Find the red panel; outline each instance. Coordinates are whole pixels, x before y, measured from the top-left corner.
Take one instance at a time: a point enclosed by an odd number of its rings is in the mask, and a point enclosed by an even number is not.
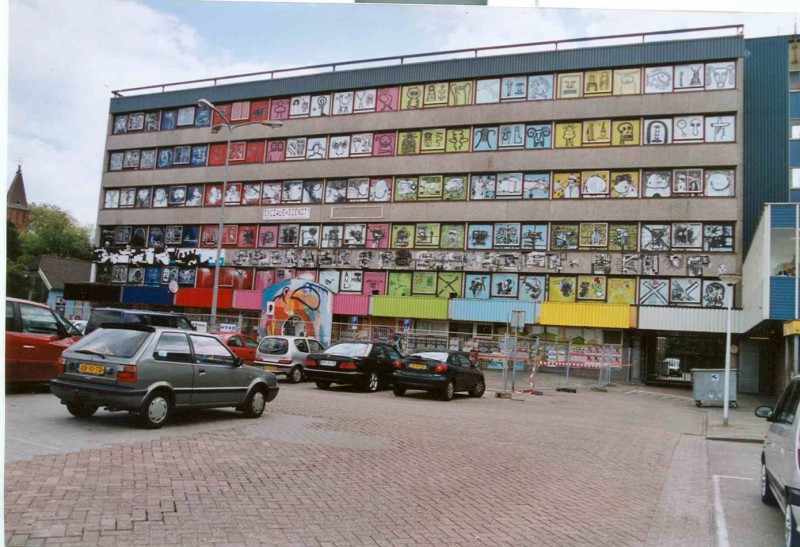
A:
[[[372,156],[390,156],[394,155],[396,137],[396,133],[392,132],[393,133],[375,133],[373,139],[373,149]]]
[[[286,142],[285,138],[280,140],[269,140],[267,143],[267,153],[266,162],[280,162],[285,161],[286,149]]]
[[[386,272],[364,272],[363,288],[362,291],[364,295],[372,295],[374,291],[378,291],[378,294],[383,295],[386,291]]]
[[[205,190],[205,194],[204,203],[206,207],[216,207],[221,205],[222,201],[222,185],[206,185]]]
[[[274,284],[274,270],[261,270],[256,272],[255,277],[255,281],[254,286],[256,290],[260,291]]]
[[[265,121],[269,119],[269,99],[264,101],[257,101],[251,102],[250,111],[250,117],[251,121]]]
[[[244,226],[239,226],[238,243],[237,247],[242,248],[254,248],[256,244],[257,234],[257,227],[254,225],[248,225]]]
[[[217,166],[225,164],[226,144],[213,144],[209,148],[208,166]]]
[[[231,109],[231,104],[226,104],[224,105],[216,105],[219,111],[221,111],[230,121]],[[212,110],[213,114],[213,121],[212,125],[216,125],[224,123],[221,117],[217,113],[217,112]]]
[[[246,152],[246,143],[242,141],[243,142],[235,142],[231,143],[229,155],[229,161],[232,162],[244,161]]]
[[[266,145],[266,141],[257,141],[253,142],[248,142],[246,148],[246,152],[245,163],[263,163],[265,154]]]
[[[290,100],[288,97],[283,99],[273,99],[270,106],[270,120],[281,120],[288,119],[289,113]]]
[[[184,289],[180,289],[176,295],[175,301],[178,306],[198,307],[211,308],[213,297],[213,289],[199,288],[192,289],[188,288]],[[217,304],[219,309],[232,309],[233,291],[229,289],[220,289],[218,292],[218,302]],[[213,269],[212,271],[212,285],[213,283]]]
[[[235,268],[233,272],[233,288],[239,290],[249,290],[253,288],[254,268]]]
[[[222,245],[236,245],[238,237],[238,225],[224,225],[222,235]]]
[[[370,297],[365,295],[354,295],[334,294],[333,314],[356,315],[369,315],[369,301]]]
[[[262,304],[262,290],[235,290],[233,298],[233,307],[237,309],[256,310],[261,310]]]
[[[207,248],[212,248],[216,247],[218,229],[218,225],[205,225],[202,227],[201,234],[200,247]],[[198,287],[201,286],[198,281]],[[199,276],[199,270],[198,272],[198,278]]]

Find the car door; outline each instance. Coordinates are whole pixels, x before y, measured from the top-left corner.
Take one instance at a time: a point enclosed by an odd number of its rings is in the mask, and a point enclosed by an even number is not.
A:
[[[476,372],[477,368],[473,367],[467,356],[457,353],[452,355],[453,359],[458,362],[459,370],[459,374],[462,380],[456,385],[460,386],[459,389],[466,390],[471,390],[476,386],[479,376]]]
[[[796,416],[797,408],[800,401],[800,381],[795,380],[790,383],[785,390],[775,410],[769,432],[768,439],[769,446],[765,448],[765,457],[768,470],[778,484],[779,489],[783,490],[795,464],[795,430],[793,426]]]
[[[232,350],[235,355],[244,359],[245,357],[243,350],[243,343],[241,337],[237,335],[232,335],[227,338],[225,343],[228,347],[228,348]]]
[[[250,378],[248,380],[248,371],[242,367],[235,365],[236,356],[220,341],[216,337],[197,335],[190,335],[194,356],[194,377],[191,401],[192,405],[218,405],[237,404],[243,401],[246,394],[246,389],[253,375],[249,372]]]
[[[163,332],[160,336],[152,355],[152,363],[150,367],[154,370],[152,381],[167,381],[173,388],[175,395],[175,406],[183,406],[191,404],[192,391],[194,382],[195,366],[191,349],[186,334],[182,333]]]
[[[73,342],[72,338],[67,338],[65,329],[50,309],[18,302],[21,326],[21,332],[12,333],[12,348],[18,348],[16,374],[9,380],[32,381],[46,381],[56,376],[56,364],[63,351]]]
[[[310,352],[307,340],[300,338],[293,341],[294,347],[292,351],[292,357],[294,363],[304,363],[307,356]]]
[[[256,353],[256,350],[258,346],[258,342],[248,336],[241,336],[244,346],[242,350],[244,355],[242,355],[245,360],[245,364],[250,365],[254,365]]]
[[[19,330],[18,326],[16,304],[7,300],[5,306],[6,311],[5,334],[5,349],[6,379],[11,382],[17,373],[18,357],[21,352],[22,338],[18,336]]]

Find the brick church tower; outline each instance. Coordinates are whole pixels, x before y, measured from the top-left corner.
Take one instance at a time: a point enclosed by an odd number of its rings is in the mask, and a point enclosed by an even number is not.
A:
[[[27,231],[29,223],[30,208],[28,206],[21,169],[18,165],[18,169],[11,185],[7,193],[7,219],[16,227],[17,231],[22,232]]]

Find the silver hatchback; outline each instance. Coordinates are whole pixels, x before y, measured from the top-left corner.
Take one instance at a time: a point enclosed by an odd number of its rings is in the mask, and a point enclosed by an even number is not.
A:
[[[159,428],[166,422],[174,409],[234,407],[250,418],[260,417],[264,411],[266,403],[273,400],[279,391],[275,375],[262,369],[244,365],[241,360],[214,336],[189,331],[140,325],[104,325],[63,352],[58,364],[57,377],[50,382],[51,390],[75,417],[90,418],[101,406],[110,411],[128,411],[137,416],[145,428]]]
[[[261,340],[256,351],[255,365],[279,375],[285,375],[291,383],[299,383],[304,377],[304,368],[306,359],[309,353],[325,351],[323,347],[316,339],[303,337],[289,336],[267,336]]]

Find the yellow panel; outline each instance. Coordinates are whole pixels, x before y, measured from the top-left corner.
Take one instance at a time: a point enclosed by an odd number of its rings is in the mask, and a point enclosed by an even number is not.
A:
[[[632,120],[615,120],[612,125],[612,146],[635,146],[640,144],[640,119],[634,119]]]
[[[783,335],[786,336],[800,334],[800,320],[794,320],[792,321],[788,321],[783,324]]]
[[[557,199],[568,198],[572,199],[580,197],[580,173],[574,172],[557,172],[553,174],[552,198]]]
[[[424,153],[439,153],[445,151],[446,137],[446,128],[435,128],[433,129],[424,129],[421,133],[421,145],[420,150]]]
[[[449,88],[448,106],[460,106],[473,104],[473,98],[475,86],[473,81],[469,80],[466,81],[450,82]]]
[[[421,85],[411,85],[409,86],[403,86],[401,93],[400,109],[403,110],[417,109],[422,108],[423,86]]]
[[[446,134],[446,152],[469,152],[471,148],[471,142],[472,130],[468,127],[463,128],[457,128],[447,129]]]
[[[641,68],[628,68],[626,69],[619,69],[614,71],[613,94],[616,95],[620,95],[641,94]]]
[[[555,147],[560,148],[581,147],[582,123],[580,122],[570,122],[568,123],[555,123]]]
[[[446,81],[441,83],[428,83],[423,86],[423,91],[424,95],[423,99],[425,108],[446,106],[448,102],[449,85]]]
[[[583,73],[563,73],[558,75],[558,89],[557,98],[561,99],[578,98],[582,96],[583,86]]]
[[[398,132],[397,151],[397,155],[405,155],[418,154],[420,151],[420,145],[421,135],[419,131],[412,131],[408,132]]]
[[[611,120],[591,120],[583,122],[582,141],[584,146],[609,146],[611,143]]]
[[[625,304],[632,305],[636,303],[636,288],[637,284],[635,278],[608,278],[607,299],[608,304]]]
[[[636,324],[636,313],[632,313],[632,307],[627,305],[592,303],[568,303],[552,302],[542,302],[541,313],[541,324],[546,325],[606,328],[634,328]]]
[[[639,184],[640,176],[639,171],[612,171],[610,175],[611,185],[611,189],[610,194],[612,198],[635,198],[639,196]]]
[[[552,302],[575,302],[575,289],[576,277],[564,277],[550,276],[548,280],[548,300]]]
[[[376,316],[392,317],[416,319],[447,319],[448,309],[448,298],[426,297],[403,297],[381,296],[372,296],[372,310],[371,315]]]
[[[604,301],[606,297],[606,276],[588,275],[578,276],[577,294],[577,298],[581,300],[591,300]]]
[[[584,94],[587,96],[597,96],[610,95],[612,90],[612,71],[607,69],[602,70],[590,71],[585,72],[584,81]]]

